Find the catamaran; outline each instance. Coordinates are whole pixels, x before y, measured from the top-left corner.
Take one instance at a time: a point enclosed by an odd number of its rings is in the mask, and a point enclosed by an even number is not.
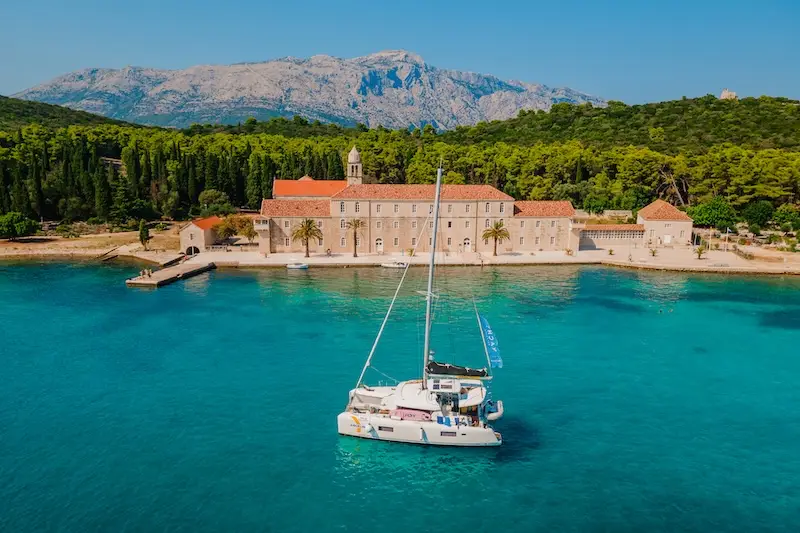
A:
[[[429,445],[478,447],[502,445],[502,436],[489,424],[503,416],[503,403],[492,399],[489,387],[492,368],[503,368],[496,338],[486,319],[474,307],[488,365],[479,369],[433,361],[431,346],[432,304],[435,297],[433,290],[436,244],[438,229],[442,172],[441,167],[437,173],[433,219],[432,249],[427,281],[425,330],[423,356],[423,374],[421,379],[402,381],[393,386],[369,386],[364,383],[364,378],[408,271],[407,265],[355,387],[350,391],[346,409],[337,418],[338,432],[343,435],[370,439]]]

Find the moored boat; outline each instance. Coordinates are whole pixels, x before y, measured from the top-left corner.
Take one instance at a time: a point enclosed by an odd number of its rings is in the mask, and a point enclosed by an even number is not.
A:
[[[475,311],[488,366],[478,369],[438,362],[432,359],[431,341],[432,301],[440,295],[434,295],[433,286],[436,253],[431,253],[426,295],[426,312],[422,378],[402,381],[393,386],[367,386],[364,379],[409,268],[409,264],[403,264],[404,272],[354,389],[350,390],[346,409],[337,416],[338,432],[343,435],[378,440],[428,445],[475,447],[498,446],[502,444],[502,436],[489,424],[503,416],[503,404],[492,400],[488,385],[492,378],[491,369],[502,367],[497,341],[491,328],[485,318]],[[433,218],[432,250],[436,249],[442,173],[441,167],[437,173]]]
[[[287,269],[308,269],[308,264],[304,263],[288,263],[286,266]]]
[[[405,269],[408,265],[408,263],[398,261],[394,261],[394,262],[387,263],[383,263],[382,262],[381,267],[385,268],[400,269]]]

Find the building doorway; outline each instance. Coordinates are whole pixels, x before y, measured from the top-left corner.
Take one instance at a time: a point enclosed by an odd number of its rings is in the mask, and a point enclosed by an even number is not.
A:
[[[463,242],[463,248],[465,253],[469,253],[473,251],[472,250],[471,242],[470,238],[465,238]]]
[[[375,242],[375,244],[376,252],[380,254],[383,253],[384,249],[383,244],[383,239],[381,238],[377,238]]]
[[[195,255],[200,253],[199,249],[195,246],[191,246],[186,249],[186,255],[191,256]]]
[[[671,244],[672,236],[673,235],[668,234],[664,236],[664,244],[668,245]]]

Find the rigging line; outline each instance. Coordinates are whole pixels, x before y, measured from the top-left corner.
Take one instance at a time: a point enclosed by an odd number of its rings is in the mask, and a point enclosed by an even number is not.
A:
[[[388,379],[394,381],[395,383],[399,383],[399,381],[395,378],[386,374],[375,367],[373,365],[372,369]]]
[[[362,370],[355,388],[357,388],[361,385],[365,372],[369,368],[371,361],[390,315],[409,270],[410,264],[410,260],[403,271],[403,274],[392,299],[386,314],[383,320],[369,354],[366,362]],[[419,244],[421,239],[418,239],[416,244],[412,250],[412,256]],[[425,230],[425,226],[424,226],[420,233],[420,237]]]

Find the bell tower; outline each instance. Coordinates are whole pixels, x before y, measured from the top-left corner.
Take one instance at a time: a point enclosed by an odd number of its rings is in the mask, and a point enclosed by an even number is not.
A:
[[[346,178],[349,185],[357,185],[362,184],[363,176],[362,164],[361,161],[360,154],[354,145],[348,155],[348,159],[346,173]]]

